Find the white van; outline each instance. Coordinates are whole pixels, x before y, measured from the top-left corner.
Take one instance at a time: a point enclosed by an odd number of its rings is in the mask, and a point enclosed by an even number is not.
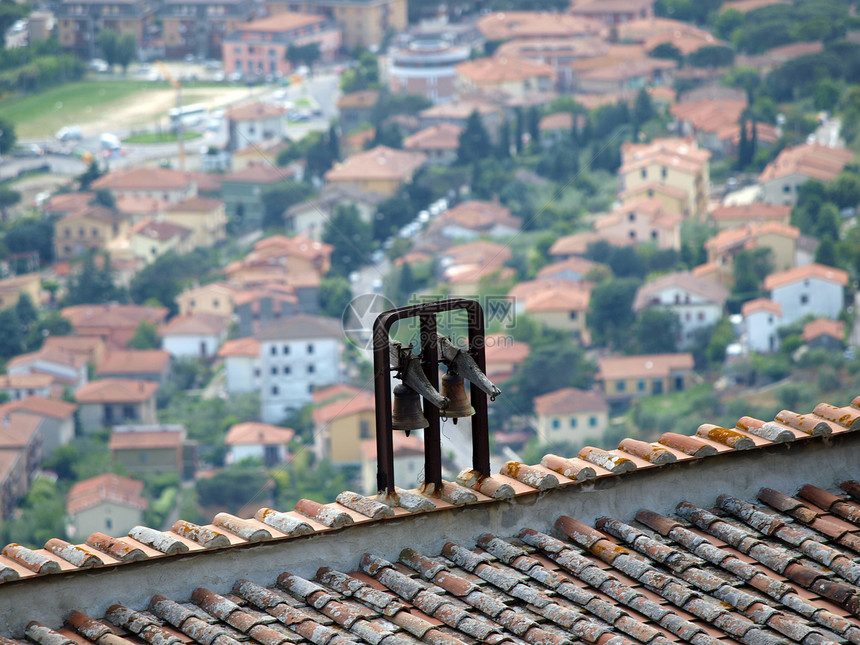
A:
[[[83,138],[82,128],[79,126],[67,126],[63,127],[56,133],[55,137],[58,141],[63,142],[76,141]]]

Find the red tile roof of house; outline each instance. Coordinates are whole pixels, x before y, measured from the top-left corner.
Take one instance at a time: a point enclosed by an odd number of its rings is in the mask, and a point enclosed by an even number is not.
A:
[[[138,429],[123,431],[115,431],[111,433],[108,446],[111,451],[123,450],[170,449],[181,449],[186,435],[184,428],[180,426],[173,428],[165,428],[156,426],[151,430]]]
[[[115,190],[162,190],[162,191],[187,189],[193,181],[186,172],[165,168],[152,168],[139,166],[126,169],[112,171],[96,179],[91,185],[92,190],[110,189]]]
[[[745,13],[760,8],[777,4],[790,4],[790,0],[729,0],[731,1],[724,2],[720,8],[720,12],[732,9]]]
[[[208,313],[191,313],[176,316],[160,327],[158,332],[161,337],[167,336],[188,335],[222,335],[229,324],[229,317]]]
[[[156,215],[163,212],[168,205],[168,201],[149,196],[137,195],[125,193],[120,193],[115,198],[115,203],[117,211],[127,215],[137,216],[146,215]]]
[[[255,338],[249,337],[226,340],[218,351],[218,356],[222,358],[233,356],[240,356],[257,358],[260,354],[260,342]]]
[[[53,195],[42,207],[42,212],[59,213],[66,213],[79,210],[87,206],[91,201],[95,199],[95,192],[83,191],[85,192],[61,193]]]
[[[223,176],[223,181],[232,182],[254,184],[272,184],[293,178],[293,172],[287,169],[274,166],[264,163],[252,163],[240,170]]]
[[[183,239],[187,238],[192,234],[192,230],[167,221],[157,221],[150,218],[144,218],[134,225],[131,229],[131,234],[140,236],[161,242],[166,242],[174,238]]]
[[[30,373],[26,374],[4,374],[0,375],[0,389],[39,389],[51,386],[55,381],[54,377],[50,375],[42,373]]]
[[[725,44],[706,30],[695,26],[689,23],[673,19],[658,17],[633,20],[617,25],[618,42],[634,42],[643,44],[646,50],[650,51],[662,43],[670,42],[674,45],[685,55],[697,50],[703,46],[712,46]]]
[[[758,298],[746,302],[742,305],[741,312],[744,317],[746,317],[758,311],[767,311],[782,316],[782,308],[780,304],[767,298]]]
[[[445,257],[451,258],[453,264],[473,264],[485,266],[489,265],[500,266],[511,257],[512,252],[509,246],[487,240],[475,240],[477,241],[451,246],[440,254]]]
[[[726,206],[719,206],[709,213],[709,217],[717,222],[743,220],[749,221],[770,220],[783,222],[787,224],[790,217],[792,205],[768,204],[761,202],[754,202],[749,204]]]
[[[677,353],[675,354],[664,354],[604,357],[598,359],[598,369],[597,380],[606,380],[648,378],[654,377],[659,378],[668,377],[673,372],[679,370],[692,370],[694,365],[692,353]]]
[[[690,123],[696,131],[707,133],[716,133],[728,125],[736,125],[747,105],[747,100],[703,100],[701,101],[675,103],[669,108],[669,112],[679,120]]]
[[[544,279],[522,282],[516,285],[508,292],[508,297],[524,303],[524,310],[528,313],[562,311],[581,311],[588,308],[591,294],[591,284],[586,282],[561,279]]]
[[[226,445],[234,446],[239,445],[283,445],[289,443],[295,435],[295,430],[258,422],[245,422],[231,426],[224,441]]]
[[[815,144],[804,144],[783,149],[774,161],[768,164],[759,176],[759,183],[765,182],[796,174],[821,181],[827,182],[836,178],[845,166],[855,156],[852,151],[841,148],[831,148]]]
[[[801,337],[804,341],[808,342],[823,335],[829,336],[840,341],[844,340],[845,323],[842,321],[832,320],[824,318],[820,318],[807,323],[804,327]]]
[[[0,406],[0,410],[6,410],[26,413],[30,413],[60,419],[66,419],[72,417],[78,408],[76,404],[64,401],[33,395],[6,403]]]
[[[534,398],[535,412],[539,415],[566,415],[591,412],[608,412],[609,408],[603,395],[599,392],[583,390],[571,387],[566,387]]]
[[[844,270],[816,263],[810,263],[772,274],[766,277],[764,283],[764,288],[769,291],[776,288],[795,282],[811,278],[815,278],[836,283],[842,286],[847,286],[849,277],[848,273]]]
[[[422,153],[399,150],[380,145],[370,150],[355,154],[336,165],[325,174],[325,180],[332,181],[392,180],[404,181],[410,178],[419,167],[425,163],[427,156]]]
[[[716,253],[722,253],[739,247],[748,248],[756,245],[759,238],[765,235],[774,235],[796,241],[800,235],[800,231],[797,227],[778,221],[754,221],[742,226],[725,229],[705,241],[705,248]]]
[[[584,258],[574,256],[570,258],[544,266],[537,274],[537,279],[556,277],[563,273],[570,271],[584,276],[590,271],[596,267],[601,266],[605,266]]]
[[[48,336],[43,344],[43,348],[54,349],[58,349],[79,354],[89,358],[103,349],[104,343],[100,338],[89,336]]]
[[[497,202],[480,200],[470,200],[456,205],[439,216],[433,224],[433,227],[443,227],[450,224],[475,231],[489,230],[496,226],[503,226],[518,230],[522,224],[521,219],[512,215],[510,209]]]
[[[561,130],[568,131],[572,130],[573,124],[573,114],[570,112],[559,112],[547,115],[542,118],[539,123],[539,130]]]
[[[275,235],[264,238],[254,244],[254,250],[245,259],[251,262],[276,257],[299,256],[312,260],[323,258],[327,259],[335,248],[330,244],[313,240],[301,234],[293,237],[282,235]]]
[[[0,417],[0,450],[17,449],[25,448],[31,444],[42,422],[41,417],[10,410],[4,406],[2,410],[2,417]]]
[[[376,410],[375,409],[374,397],[373,393],[367,390],[362,390],[350,397],[345,397],[324,405],[314,410],[312,414],[314,422],[317,426],[329,424],[338,419],[344,418],[358,413]]]
[[[555,13],[530,11],[506,11],[491,13],[480,18],[477,22],[477,28],[487,40],[497,40],[504,41],[525,38],[547,38],[593,36],[605,35],[606,29],[602,22],[581,17]]]
[[[213,211],[224,205],[221,200],[197,196],[189,198],[178,203],[172,204],[166,207],[165,212],[170,213],[175,213],[196,212],[203,213]]]
[[[598,232],[622,225],[627,221],[630,215],[644,216],[654,228],[658,228],[670,231],[680,226],[684,218],[680,214],[666,210],[662,202],[655,198],[643,196],[626,202],[620,205],[610,213],[597,219],[594,223],[594,229]]]
[[[240,31],[249,32],[269,32],[274,33],[291,31],[325,22],[326,18],[324,15],[304,13],[292,12],[284,12],[279,14],[258,20],[238,24],[236,28]]]
[[[574,255],[583,255],[588,251],[588,246],[600,241],[606,241],[615,246],[632,246],[633,242],[630,238],[626,236],[610,238],[595,231],[587,231],[558,238],[549,249],[549,254],[561,256]]]
[[[39,351],[19,355],[11,359],[7,363],[7,367],[14,367],[33,364],[39,360],[74,369],[80,368],[86,364],[86,358],[79,354],[64,349],[53,347],[42,347]]]
[[[129,350],[112,350],[104,356],[97,366],[97,372],[100,377],[113,374],[162,374],[167,368],[170,361],[170,355],[167,351],[158,349],[140,350],[131,349]]]
[[[279,105],[267,103],[254,102],[232,107],[226,111],[227,118],[233,121],[253,121],[283,117],[286,113],[286,109]]]
[[[462,130],[459,126],[448,123],[441,123],[421,130],[403,140],[403,148],[407,150],[456,150],[459,145],[459,138]]]
[[[116,210],[96,204],[84,206],[77,210],[69,212],[58,221],[58,224],[70,224],[82,220],[92,220],[107,223],[112,223],[121,221],[126,218]]]
[[[485,100],[471,99],[447,102],[424,109],[420,113],[420,117],[424,119],[449,119],[466,120],[475,110],[481,115],[493,114],[500,111],[500,107],[493,103]]]
[[[144,482],[110,473],[83,480],[72,486],[67,496],[66,510],[69,515],[75,515],[87,509],[105,502],[110,502],[146,511],[149,502],[141,496],[144,486]]]
[[[516,81],[524,81],[535,77],[555,78],[555,72],[549,64],[538,61],[511,57],[498,57],[497,56],[466,61],[455,66],[457,74],[468,79],[477,85],[486,84],[495,84]]]
[[[634,143],[626,142],[621,145],[622,165],[618,174],[625,174],[653,164],[676,168],[689,173],[699,173],[711,157],[710,151],[698,148],[694,141],[678,138],[668,138],[666,139],[657,139],[649,143]]]
[[[377,102],[379,98],[379,92],[376,90],[362,90],[343,95],[338,101],[337,105],[339,109],[362,108],[372,108]]]
[[[573,0],[569,13],[575,15],[600,15],[615,13],[637,13],[644,9],[652,8],[654,4],[654,0]]]
[[[70,306],[61,310],[61,315],[69,320],[75,329],[94,327],[105,329],[127,329],[136,330],[142,321],[147,321],[159,325],[166,317],[169,310],[165,307],[157,307],[141,305],[127,305],[111,303],[111,304],[89,304]]]
[[[154,382],[130,379],[107,378],[89,382],[75,391],[75,398],[78,403],[119,403],[134,402],[138,403],[146,401],[152,397],[159,388],[159,384]]]
[[[666,289],[689,291],[703,298],[709,303],[717,304],[722,308],[730,294],[728,289],[710,280],[696,276],[688,271],[669,273],[659,277],[642,285],[637,291],[633,306],[633,310],[638,312],[650,306],[654,297]]]
[[[362,392],[362,389],[346,383],[339,383],[319,389],[315,389],[312,395],[312,402],[316,405],[325,403],[329,403],[335,400],[346,398],[351,398]]]

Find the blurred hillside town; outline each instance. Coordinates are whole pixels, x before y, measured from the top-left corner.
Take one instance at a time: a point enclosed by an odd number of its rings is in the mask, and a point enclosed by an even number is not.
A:
[[[343,490],[376,493],[375,408],[369,334],[372,317],[387,308],[452,296],[477,299],[487,313],[486,371],[503,393],[489,408],[493,460],[537,463],[545,453],[576,454],[588,446],[614,448],[623,436],[651,440],[667,431],[691,432],[701,419],[772,418],[779,409],[810,409],[820,400],[850,400],[860,387],[857,281],[860,276],[860,21],[850,0],[83,0],[1,1],[0,15],[0,538],[37,547],[51,536],[124,535],[134,526],[170,527],[178,518],[200,522],[221,511],[293,506],[301,497],[329,502]],[[404,485],[420,482],[424,456],[421,431],[394,437],[396,479]],[[448,480],[471,463],[470,424],[443,423],[443,467]],[[463,320],[454,316],[440,327],[453,338],[465,336]],[[402,326],[396,339],[417,343],[416,330]]]

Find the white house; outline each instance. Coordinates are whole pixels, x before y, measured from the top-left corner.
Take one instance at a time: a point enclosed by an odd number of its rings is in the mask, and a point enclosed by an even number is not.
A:
[[[159,328],[163,348],[174,357],[210,358],[215,356],[220,346],[226,338],[229,322],[228,317],[205,313],[178,315]]]
[[[218,351],[218,357],[222,359],[225,365],[226,387],[228,394],[259,391],[261,382],[260,342],[255,338],[245,337],[226,341]]]
[[[59,447],[70,442],[74,436],[75,426],[75,416],[78,406],[68,402],[40,396],[29,396],[4,404],[0,409],[1,413],[16,412],[38,417],[42,420],[40,428],[42,443],[41,449],[43,457],[48,457]]]
[[[225,460],[227,464],[235,463],[248,458],[259,459],[268,467],[284,462],[288,455],[287,444],[293,439],[295,432],[291,429],[258,422],[248,422],[233,425],[229,430],[225,439],[225,445],[229,448]]]
[[[567,442],[581,444],[587,441],[600,441],[609,424],[609,407],[602,393],[567,387],[534,398],[534,406],[537,417],[537,437],[543,443]]]
[[[68,520],[67,533],[72,538],[83,539],[95,532],[101,532],[111,536],[125,536],[132,528],[141,524],[148,505],[147,500],[141,496],[144,486],[144,482],[110,473],[77,482],[70,490],[67,496],[67,516]]]
[[[260,342],[262,420],[267,423],[279,423],[290,410],[299,408],[310,401],[314,388],[338,383],[342,377],[341,361],[343,330],[339,322],[329,318],[300,314],[270,325],[258,334]]]
[[[837,318],[845,305],[844,298],[844,288],[848,283],[848,273],[843,270],[815,263],[811,263],[767,276],[764,282],[765,289],[770,292],[771,299],[780,305],[783,315],[782,325],[789,325],[808,314],[833,319]]]
[[[282,140],[285,130],[285,117],[286,111],[283,107],[271,104],[257,103],[252,103],[234,107],[228,110],[226,114],[229,132],[228,149],[233,151],[255,145],[270,140]]]
[[[55,348],[44,348],[36,352],[20,355],[10,360],[7,364],[7,372],[11,375],[38,374],[45,374],[53,377],[55,381],[75,389],[88,382],[87,361],[84,357],[66,350]]]
[[[783,324],[782,313],[782,307],[777,302],[764,298],[759,298],[744,303],[742,310],[746,350],[750,352],[768,353],[779,350],[779,339],[776,331]]]
[[[421,483],[419,475],[423,472],[425,459],[423,439],[413,432],[408,438],[405,433],[395,432],[393,436],[394,478],[398,485],[405,488],[411,488]],[[361,472],[362,490],[365,495],[374,495],[377,491],[377,454],[376,439],[366,439],[361,442]]]
[[[679,348],[688,347],[692,342],[696,330],[716,324],[722,315],[729,291],[718,283],[696,276],[689,272],[677,272],[662,276],[640,287],[634,300],[633,309],[638,314],[648,307],[658,307],[676,313],[681,325],[681,335],[679,339]]]

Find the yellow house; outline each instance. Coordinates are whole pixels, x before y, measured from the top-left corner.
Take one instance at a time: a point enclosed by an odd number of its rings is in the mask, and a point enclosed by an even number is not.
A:
[[[789,225],[792,208],[790,205],[776,204],[767,204],[763,202],[754,202],[750,204],[721,206],[716,208],[709,213],[709,218],[718,230],[735,228],[754,223],[771,222],[776,222]]]
[[[708,256],[708,261],[727,266],[733,265],[734,258],[740,251],[761,248],[770,249],[775,271],[787,270],[794,267],[800,230],[796,227],[776,221],[754,222],[735,228],[722,230],[704,243]]]
[[[471,95],[479,92],[496,91],[503,92],[513,98],[521,98],[536,92],[546,92],[553,89],[555,81],[555,73],[551,65],[535,60],[505,56],[497,56],[466,61],[455,66],[457,76],[456,85],[459,96]]]
[[[41,279],[39,273],[29,273],[7,278],[0,280],[0,309],[3,309],[16,306],[22,294],[26,294],[30,299],[34,306],[40,306]]]
[[[234,309],[233,299],[236,294],[236,289],[224,282],[215,282],[207,284],[188,288],[176,297],[180,315],[203,313],[225,316],[232,316]]]
[[[89,205],[83,209],[69,214],[57,221],[54,226],[54,235],[55,259],[60,260],[67,260],[83,254],[90,250],[104,250],[115,240],[128,237],[130,223],[118,212],[100,205]]]
[[[370,391],[362,390],[353,395],[334,400],[313,411],[313,417],[315,428],[315,450],[319,458],[329,459],[333,464],[359,464],[361,460],[361,440],[375,438],[375,407],[374,396]]]
[[[534,406],[537,417],[537,436],[541,443],[558,443],[562,442],[578,444],[600,440],[608,427],[608,419],[609,407],[603,395],[596,392],[567,387],[534,398]]]
[[[202,197],[193,197],[168,207],[165,211],[163,217],[164,221],[192,230],[191,243],[194,248],[210,247],[226,238],[226,232],[227,218],[223,201]]]
[[[402,32],[408,27],[407,0],[338,0],[294,1],[273,0],[266,3],[267,12],[270,16],[285,12],[322,13],[333,19],[342,32],[343,47],[352,48],[360,45],[367,47],[381,45],[387,32]]]
[[[187,253],[194,249],[191,243],[192,230],[166,221],[155,221],[150,218],[144,218],[131,227],[130,233],[129,244],[132,254],[148,264],[169,251],[174,251],[178,253]]]
[[[618,357],[606,357],[598,360],[598,373],[595,378],[601,385],[607,401],[622,401],[634,398],[685,390],[691,383],[694,363],[691,353],[678,353],[676,354],[642,355]]]
[[[508,297],[514,300],[515,312],[528,314],[530,318],[547,327],[569,332],[573,338],[589,345],[590,335],[585,322],[590,300],[591,290],[587,283],[577,281],[560,279],[544,279],[519,283],[508,293]]]
[[[709,167],[710,151],[700,149],[693,140],[677,138],[657,139],[650,143],[625,143],[621,146],[622,164],[619,169],[620,191],[625,194],[654,183],[675,188],[685,192],[684,207],[680,214],[686,217],[694,217],[700,220],[706,216],[709,197]]]
[[[658,201],[666,212],[679,214],[683,215],[687,207],[687,193],[682,189],[667,185],[652,182],[640,185],[633,189],[622,192],[619,197],[624,204],[630,202],[643,198],[650,198]]]
[[[364,191],[391,196],[403,185],[409,183],[417,169],[427,161],[427,154],[393,149],[385,146],[378,146],[373,149],[350,156],[325,174],[325,180],[332,184],[346,184],[353,185]]]

